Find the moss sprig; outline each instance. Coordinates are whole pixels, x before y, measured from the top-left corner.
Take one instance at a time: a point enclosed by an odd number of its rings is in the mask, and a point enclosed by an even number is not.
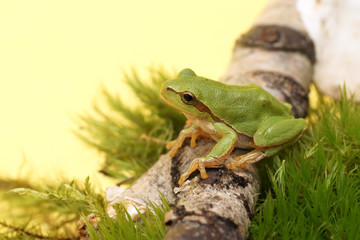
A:
[[[108,110],[102,110],[98,105],[94,105],[95,115],[85,115],[80,117],[81,131],[76,131],[76,134],[86,143],[95,148],[105,155],[105,160],[101,172],[111,177],[121,180],[135,176],[135,180],[143,173],[157,160],[160,154],[164,152],[164,145],[171,139],[181,130],[185,123],[185,117],[178,111],[165,104],[159,97],[160,88],[163,81],[173,77],[164,71],[150,71],[150,80],[146,81],[140,78],[135,70],[130,74],[125,74],[124,79],[131,90],[135,93],[136,99],[125,102],[118,94],[111,94],[106,88],[102,91]],[[131,102],[138,102],[137,106],[132,106]]]

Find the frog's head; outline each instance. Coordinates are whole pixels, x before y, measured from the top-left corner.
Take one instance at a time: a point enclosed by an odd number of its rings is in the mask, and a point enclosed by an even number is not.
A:
[[[176,79],[166,81],[162,84],[160,95],[163,100],[169,105],[187,114],[205,119],[211,119],[211,114],[209,109],[202,100],[208,98],[209,90],[209,84],[214,81],[206,79],[202,77],[197,76],[191,69],[183,69],[178,75]]]

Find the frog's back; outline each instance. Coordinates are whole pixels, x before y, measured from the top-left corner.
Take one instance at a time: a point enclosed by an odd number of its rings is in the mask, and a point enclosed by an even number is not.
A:
[[[213,86],[206,89],[202,95],[203,103],[207,106],[211,106],[210,109],[214,115],[234,128],[239,132],[251,136],[253,136],[261,122],[265,119],[272,116],[282,116],[292,118],[291,109],[285,104],[279,101],[269,93],[259,86],[253,83],[241,85],[231,85],[223,84],[219,82],[213,81]],[[216,100],[214,105],[214,99]]]

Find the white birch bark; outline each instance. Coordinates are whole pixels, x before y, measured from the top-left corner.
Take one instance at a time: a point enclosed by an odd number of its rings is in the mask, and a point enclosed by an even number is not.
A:
[[[319,90],[328,95],[335,98],[340,98],[340,94],[339,87],[346,85],[347,92],[354,94],[354,99],[360,103],[360,26],[360,1],[356,0],[297,0],[297,7],[307,30],[315,43],[316,49],[317,61],[314,67],[314,80]]]

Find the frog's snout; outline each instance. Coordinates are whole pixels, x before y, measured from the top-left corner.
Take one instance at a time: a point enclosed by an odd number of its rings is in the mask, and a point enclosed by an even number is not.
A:
[[[174,89],[165,84],[163,84],[161,88],[160,94],[163,95],[167,95],[168,92],[175,92]]]
[[[173,98],[177,96],[177,92],[170,86],[167,84],[163,84],[161,88],[160,95],[160,96],[168,105],[170,102],[177,101],[174,99]]]

